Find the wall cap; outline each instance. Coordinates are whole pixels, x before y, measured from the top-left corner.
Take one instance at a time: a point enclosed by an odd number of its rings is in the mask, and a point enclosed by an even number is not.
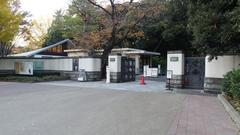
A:
[[[179,50],[175,50],[177,51],[168,51],[167,54],[184,54],[183,51]]]

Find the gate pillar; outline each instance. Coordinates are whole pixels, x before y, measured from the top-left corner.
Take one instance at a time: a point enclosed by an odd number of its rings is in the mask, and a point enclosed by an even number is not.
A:
[[[167,88],[169,85],[173,88],[183,88],[184,82],[184,63],[185,59],[184,54],[182,51],[168,51],[167,58],[167,70],[172,72],[172,77],[171,75],[170,83],[167,79],[166,86]]]
[[[124,82],[135,81],[135,60],[133,59],[122,56],[120,55],[122,54],[111,54],[113,55],[109,55],[108,61],[110,73],[110,82],[117,83]]]

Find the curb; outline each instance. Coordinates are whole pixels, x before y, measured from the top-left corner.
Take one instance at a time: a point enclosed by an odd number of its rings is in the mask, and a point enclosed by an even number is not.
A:
[[[233,107],[224,97],[224,96],[220,94],[219,93],[218,98],[221,102],[223,105],[225,109],[229,114],[232,119],[240,130],[240,115]]]

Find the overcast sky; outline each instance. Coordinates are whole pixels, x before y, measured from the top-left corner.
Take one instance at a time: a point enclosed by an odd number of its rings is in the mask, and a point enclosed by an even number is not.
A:
[[[21,6],[24,11],[28,11],[32,14],[33,18],[51,18],[53,14],[54,14],[56,10],[61,9],[67,9],[68,5],[70,4],[71,0],[20,0],[21,2]],[[105,3],[103,2],[108,0],[106,0],[98,0],[98,2],[103,3]],[[127,0],[115,0],[118,2],[129,1]],[[134,0],[137,1],[139,0]]]
[[[32,14],[33,18],[47,18],[52,17],[56,10],[61,9],[66,9],[68,5],[70,2],[70,0],[20,0],[21,2],[21,6],[23,10],[28,11]]]

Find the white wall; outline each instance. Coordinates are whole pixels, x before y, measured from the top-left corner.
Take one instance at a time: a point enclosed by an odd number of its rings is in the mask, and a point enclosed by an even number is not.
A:
[[[173,71],[173,75],[184,75],[184,54],[182,53],[174,53],[176,54],[172,53],[168,53],[167,58],[167,70],[171,70]],[[177,60],[179,61],[171,61],[170,59],[174,57],[179,59]]]
[[[238,56],[228,55],[230,56],[218,56],[216,60],[214,59],[211,61],[209,61],[209,57],[208,55],[205,59],[205,77],[212,78],[223,78],[223,74],[224,75],[228,72],[234,69],[239,69],[240,67],[240,57]]]
[[[73,60],[71,59],[48,59],[44,60],[39,60],[44,62],[44,70],[49,70],[64,71],[72,71],[73,69]]]
[[[101,59],[99,58],[79,58],[79,69],[83,69],[88,72],[100,72],[101,70]]]
[[[10,59],[0,59],[0,70],[14,70],[14,64],[16,60]]]
[[[121,56],[115,55],[110,55],[108,59],[108,65],[110,69],[110,72],[121,72]],[[112,58],[112,62],[111,60]],[[114,58],[114,62],[113,60]]]
[[[44,70],[48,70],[65,71],[72,71],[73,67],[73,60],[71,59],[0,59],[0,70],[15,70],[15,62],[19,61],[20,62],[30,62],[39,61],[43,61],[44,68],[42,69]]]

